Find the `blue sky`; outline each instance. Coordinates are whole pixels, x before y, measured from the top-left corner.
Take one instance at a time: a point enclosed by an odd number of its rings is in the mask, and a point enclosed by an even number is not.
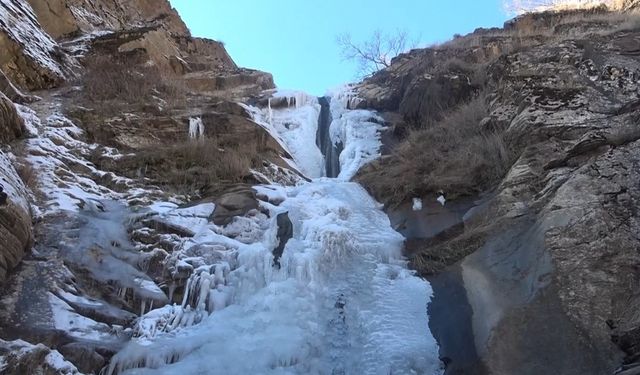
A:
[[[355,79],[358,70],[354,63],[342,60],[339,48],[335,41],[337,35],[346,32],[350,33],[354,41],[366,40],[377,28],[386,33],[400,29],[406,30],[423,46],[448,40],[456,33],[465,34],[479,27],[501,26],[507,17],[502,8],[502,0],[291,0],[169,0],[179,12],[194,36],[205,37],[223,41],[232,58],[241,66],[263,70],[272,73],[278,87],[286,89],[299,89],[315,95],[323,95],[326,90]]]

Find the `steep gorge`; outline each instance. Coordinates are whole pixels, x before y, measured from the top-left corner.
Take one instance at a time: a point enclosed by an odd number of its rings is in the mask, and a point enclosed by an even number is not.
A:
[[[400,54],[389,67],[360,82],[318,98],[303,93],[275,90],[271,74],[237,67],[220,42],[193,37],[168,1],[128,0],[0,0],[0,89],[0,180],[7,202],[0,201],[0,372],[61,374],[288,373],[349,374],[635,374],[638,369],[638,284],[637,207],[640,198],[637,117],[640,74],[640,22],[633,1],[613,13],[603,9],[528,14],[507,23],[503,29],[478,30],[442,45]]]

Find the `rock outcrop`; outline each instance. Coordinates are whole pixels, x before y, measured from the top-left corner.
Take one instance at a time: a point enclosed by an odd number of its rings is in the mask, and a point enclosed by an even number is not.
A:
[[[28,193],[26,188],[14,168],[12,158],[0,150],[0,284],[5,281],[9,272],[21,261],[31,242],[32,236],[30,208],[28,202]],[[15,140],[23,134],[24,124],[13,103],[0,91],[0,144],[5,144]]]
[[[532,374],[592,374],[635,373],[640,352],[637,281],[639,276],[638,221],[640,154],[638,83],[640,72],[638,21],[619,27],[616,20],[633,19],[632,15],[599,11],[554,13],[524,16],[508,24],[506,30],[482,30],[431,49],[414,51],[396,58],[391,67],[364,81],[360,92],[368,106],[391,112],[387,117],[396,121],[396,128],[425,128],[477,95],[485,96],[490,115],[477,125],[489,134],[500,134],[519,157],[495,189],[481,199],[482,203],[464,215],[463,227],[423,241],[421,250],[410,255],[416,268],[427,276],[458,282],[464,291],[464,300],[457,308],[445,294],[444,284],[434,281],[435,304],[444,303],[455,318],[455,312],[471,308],[455,326],[470,324],[474,346],[484,366],[465,363],[466,357],[450,347],[441,355],[448,357],[449,373]],[[458,333],[446,328],[432,329],[443,343],[449,343]],[[453,254],[450,268],[432,267]],[[397,162],[391,154],[385,165]]]
[[[77,35],[83,33],[114,31],[155,24],[160,26],[167,31],[179,35],[189,35],[188,29],[176,11],[170,5],[169,1],[139,0],[91,0],[87,1],[77,0],[28,0],[44,30],[55,39]]]
[[[34,345],[21,340],[9,341],[0,340],[0,355],[4,360],[1,369],[3,374],[10,375],[36,374],[49,375],[81,375],[77,368],[67,361],[64,358],[59,352],[51,349],[42,344]]]
[[[30,90],[51,88],[61,83],[66,76],[71,63],[62,52],[57,44],[41,27],[30,5],[23,0],[3,0],[0,4],[0,49],[4,52],[0,56],[0,69],[10,78],[13,83]]]
[[[4,199],[0,203],[0,284],[5,281],[10,271],[19,264],[31,244],[32,236],[30,209],[28,201],[28,192],[14,169],[12,161],[8,156],[0,151],[0,190]]]
[[[22,119],[18,114],[13,102],[10,100],[0,91],[0,143],[7,143],[21,136],[24,130],[24,123]]]

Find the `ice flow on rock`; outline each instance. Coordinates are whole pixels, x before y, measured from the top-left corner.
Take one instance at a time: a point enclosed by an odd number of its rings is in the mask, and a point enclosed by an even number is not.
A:
[[[241,218],[224,228],[201,222],[196,234],[173,257],[175,262],[199,256],[202,264],[192,273],[181,305],[168,305],[151,311],[139,319],[136,338],[115,356],[105,370],[105,374],[427,374],[441,374],[437,345],[428,328],[427,305],[432,292],[429,284],[409,271],[401,254],[403,237],[392,229],[386,215],[360,185],[349,181],[361,166],[378,156],[380,123],[376,114],[369,111],[348,109],[355,96],[345,90],[332,94],[330,134],[332,142],[341,142],[344,149],[339,155],[340,172],[336,178],[321,178],[327,173],[320,149],[312,150],[318,130],[320,105],[307,97],[297,94],[290,107],[282,109],[249,108],[257,123],[265,128],[290,151],[296,166],[315,180],[294,187],[256,186],[259,195],[279,205],[261,201],[262,208],[270,213]],[[278,244],[276,216],[286,211],[294,229],[276,266],[272,252]],[[229,237],[230,232],[244,234]]]

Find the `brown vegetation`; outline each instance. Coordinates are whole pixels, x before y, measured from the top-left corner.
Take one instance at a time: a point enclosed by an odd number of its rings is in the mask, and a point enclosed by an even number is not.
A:
[[[258,151],[257,145],[252,143],[241,143],[220,145],[215,139],[205,138],[204,139],[182,142],[163,147],[156,147],[140,151],[133,155],[125,157],[122,161],[123,167],[139,177],[150,178],[165,188],[172,189],[185,194],[197,194],[204,191],[211,192],[217,192],[223,186],[246,181],[249,177],[249,170],[259,163]]]
[[[18,175],[24,184],[26,186],[32,191],[36,191],[38,187],[38,174],[36,170],[25,160],[21,160],[21,161],[15,164],[14,166]]]
[[[157,67],[138,64],[136,57],[123,54],[115,56],[97,55],[90,56],[85,59],[84,64],[86,70],[82,80],[84,99],[97,104],[112,105],[116,102],[130,104],[146,104],[154,97],[165,103],[175,106],[185,101],[187,90],[181,81],[163,75]]]
[[[488,115],[484,95],[479,95],[470,101],[461,105],[438,122],[422,129],[412,131],[393,154],[377,164],[370,165],[358,177],[372,192],[375,197],[384,197],[387,203],[396,204],[416,196],[422,196],[442,189],[452,197],[474,194],[491,187],[502,178],[514,160],[514,154],[509,148],[502,134],[491,131],[484,131],[480,126],[480,121]]]

